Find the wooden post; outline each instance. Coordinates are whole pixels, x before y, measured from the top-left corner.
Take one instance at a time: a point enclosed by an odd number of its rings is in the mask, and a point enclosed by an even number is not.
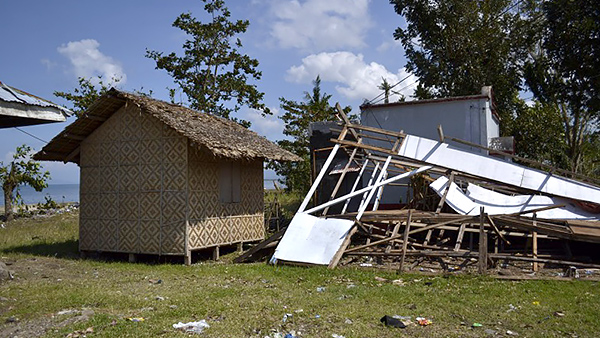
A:
[[[135,263],[136,261],[136,255],[133,253],[129,253],[128,258],[129,263]]]
[[[404,262],[406,254],[408,241],[408,237],[410,230],[411,221],[412,215],[412,210],[409,210],[408,213],[407,223],[404,232],[403,237],[402,250],[402,254],[400,259],[399,272],[402,273],[404,269]]]
[[[213,259],[214,261],[218,261],[219,259],[219,253],[220,255],[219,251],[220,247],[218,246],[216,246],[213,250]]]
[[[536,259],[538,258],[538,254],[537,235],[537,231],[535,230],[537,226],[536,215],[534,212],[533,217],[533,226],[534,230],[532,233],[532,242],[533,258]],[[538,263],[539,262],[535,261],[533,263],[533,272],[537,272],[539,268]]]
[[[242,252],[243,250],[243,242],[239,242],[237,245],[237,250],[238,252]]]
[[[397,236],[399,228],[401,224],[401,222],[397,222],[394,227],[392,232],[391,237]],[[387,247],[386,246],[385,252],[388,253],[391,251],[393,244],[393,242],[390,242]]]
[[[479,238],[479,251],[478,272],[481,274],[485,274],[487,270],[487,236],[484,229],[484,222],[485,216],[483,207],[481,207],[480,210]]]
[[[447,197],[447,195],[450,189],[451,184],[453,183],[454,179],[455,171],[451,172],[447,185],[448,183],[448,185],[445,190],[443,195],[442,196],[435,213],[437,215],[440,213],[443,206]]]
[[[458,251],[460,249],[464,235],[466,224],[467,223],[462,223],[459,230],[455,246],[454,251]]]

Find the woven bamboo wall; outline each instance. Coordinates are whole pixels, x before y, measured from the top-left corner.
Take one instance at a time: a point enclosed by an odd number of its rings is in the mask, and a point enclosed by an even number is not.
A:
[[[247,241],[264,239],[263,198],[263,174],[262,161],[239,161],[241,181],[241,198],[239,203],[221,203],[219,193],[219,171],[221,160],[204,151],[190,146],[188,140],[150,115],[141,112],[137,106],[129,105],[120,109],[82,142],[80,160],[81,174],[80,197],[81,204],[80,219],[80,250],[156,254],[186,254],[186,220],[190,220],[188,250]]]
[[[221,160],[204,151],[189,147],[188,151],[189,157],[189,213],[190,218],[189,241],[190,250],[247,241],[264,239],[263,192],[263,162],[259,160],[249,162],[240,160],[237,164],[241,167],[241,199],[239,203],[221,203],[219,193],[219,172]]]
[[[80,249],[118,252],[160,254],[185,254],[185,230],[187,206],[187,139],[179,135],[172,129],[166,126],[150,115],[142,113],[136,105],[130,105],[122,108],[111,117],[81,144],[81,175],[80,198],[81,202],[80,225]]]

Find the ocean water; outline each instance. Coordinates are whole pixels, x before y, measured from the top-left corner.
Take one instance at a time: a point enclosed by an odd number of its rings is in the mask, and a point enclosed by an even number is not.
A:
[[[34,191],[34,189],[28,186],[21,186],[20,189],[21,196],[25,204],[31,204],[44,203],[46,195],[51,197],[56,203],[75,202],[79,202],[79,184],[51,184],[41,192]],[[0,200],[0,204],[4,204],[4,200]]]
[[[46,195],[51,197],[56,203],[79,202],[79,184],[50,184],[47,188],[40,192],[35,191],[34,189],[28,186],[21,186],[20,191],[25,204],[31,204],[44,203]],[[273,179],[265,179],[264,184],[264,189],[274,189]],[[3,197],[0,197],[0,205],[3,206],[4,202]],[[283,187],[283,185],[279,183],[279,187]]]

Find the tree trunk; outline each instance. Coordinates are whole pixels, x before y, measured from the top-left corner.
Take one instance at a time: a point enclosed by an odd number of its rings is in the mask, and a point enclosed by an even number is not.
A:
[[[13,220],[13,204],[12,206],[13,198],[13,189],[12,189],[8,187],[3,187],[4,189],[4,199],[5,213],[6,221],[10,221]]]

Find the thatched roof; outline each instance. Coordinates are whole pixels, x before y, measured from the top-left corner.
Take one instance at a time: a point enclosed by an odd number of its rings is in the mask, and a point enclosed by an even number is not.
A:
[[[139,106],[143,112],[151,115],[189,139],[196,145],[206,149],[216,156],[237,159],[254,159],[263,158],[282,161],[300,161],[299,157],[283,149],[256,133],[241,126],[235,122],[222,118],[199,112],[185,107],[122,91],[113,88],[99,99],[87,110],[85,114],[68,126],[48,143],[41,151],[34,155],[34,159],[39,160],[74,162],[79,163],[79,144],[105,121],[127,103]]]

